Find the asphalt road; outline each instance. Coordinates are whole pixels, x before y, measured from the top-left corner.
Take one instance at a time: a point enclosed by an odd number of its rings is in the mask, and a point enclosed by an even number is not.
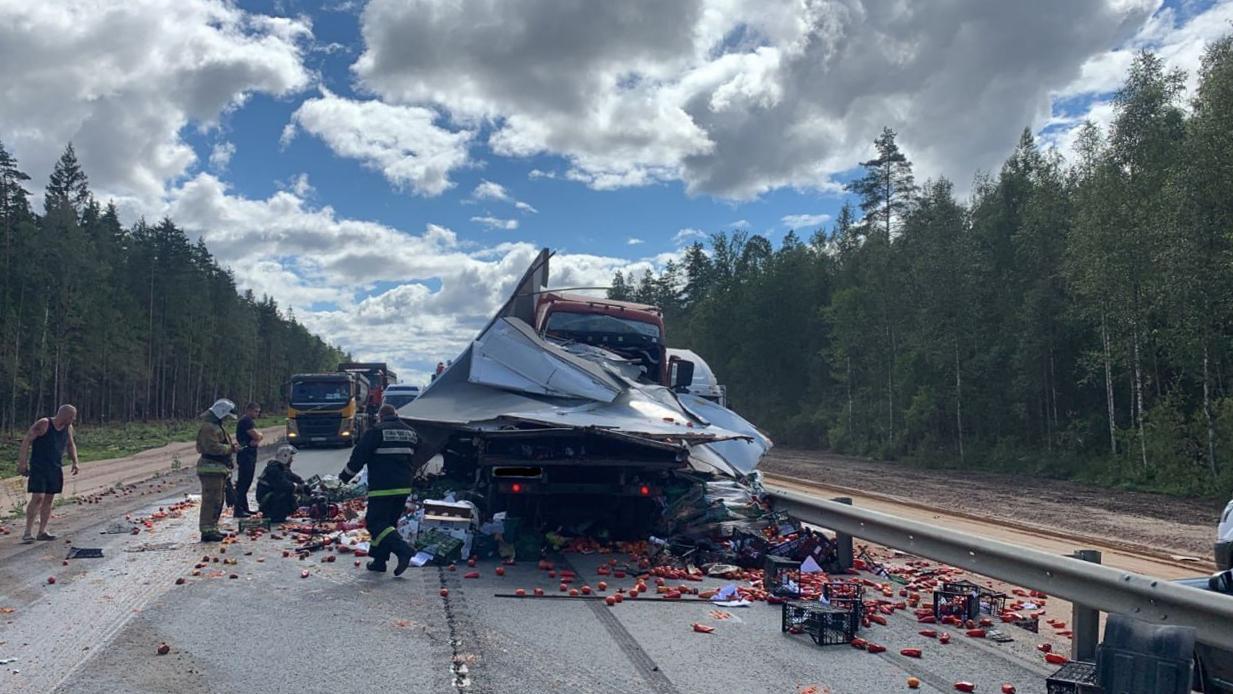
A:
[[[781,634],[779,608],[760,604],[714,614],[710,605],[666,602],[650,595],[609,608],[603,602],[494,597],[521,588],[559,594],[557,582],[527,560],[497,576],[493,560],[478,564],[479,579],[463,578],[468,569],[412,568],[401,578],[370,573],[344,553],[328,564],[320,551],[306,560],[282,557],[288,540],[245,538],[220,555],[218,547],[196,544],[196,508],[179,517],[160,520],[137,535],[98,535],[98,530],[125,515],[95,516],[70,532],[74,544],[103,547],[105,558],[61,563],[66,545],[39,544],[3,567],[0,606],[13,612],[0,615],[0,660],[18,659],[0,668],[0,691],[125,692],[347,692],[370,688],[428,692],[786,692],[905,692],[909,674],[923,679],[921,691],[950,692],[959,679],[977,683],[977,692],[998,692],[1005,681],[1021,692],[1043,692],[1048,671],[1033,647],[1042,637],[1016,631],[1016,642],[1001,644],[956,635],[947,647],[916,633],[920,627],[908,613],[889,616],[887,625],[862,630],[862,637],[886,645],[889,651],[875,655],[846,646],[817,647],[805,637]],[[302,451],[295,465],[302,476],[342,469],[348,449]],[[598,582],[596,567],[610,556],[569,554],[553,560],[572,564],[583,581]],[[128,511],[136,518],[183,495],[170,492]],[[190,574],[203,557],[237,560],[234,566],[210,561],[199,577]],[[901,647],[923,646],[925,657],[917,661],[898,655]],[[716,627],[712,635],[693,632],[694,622]],[[609,578],[609,592],[634,581]],[[161,641],[172,647],[165,657],[154,652]]]

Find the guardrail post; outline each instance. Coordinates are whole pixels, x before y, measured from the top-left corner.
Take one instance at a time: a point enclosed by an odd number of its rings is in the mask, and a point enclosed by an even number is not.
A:
[[[1099,641],[1099,626],[1100,614],[1099,610],[1084,606],[1076,602],[1072,604],[1072,624],[1073,636],[1071,654],[1072,660],[1095,661],[1097,649]],[[1102,556],[1100,551],[1094,550],[1077,550],[1073,556],[1078,559],[1098,564],[1102,563]]]
[[[853,544],[853,540],[852,536],[842,532],[836,531],[836,550],[837,562],[844,571],[850,570],[854,566]],[[850,497],[835,497],[832,501],[852,506],[853,502]]]

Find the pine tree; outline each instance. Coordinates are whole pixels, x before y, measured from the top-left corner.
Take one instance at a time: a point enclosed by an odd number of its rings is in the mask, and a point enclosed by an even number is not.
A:
[[[888,238],[892,237],[910,208],[917,191],[911,165],[896,143],[897,133],[887,126],[874,142],[877,156],[860,164],[866,171],[865,175],[849,183],[846,190],[859,197],[865,225],[870,233],[877,232]]]
[[[73,145],[69,143],[53,168],[46,191],[44,200],[45,212],[49,213],[60,206],[70,207],[76,215],[81,215],[90,199],[87,177],[79,164]]]

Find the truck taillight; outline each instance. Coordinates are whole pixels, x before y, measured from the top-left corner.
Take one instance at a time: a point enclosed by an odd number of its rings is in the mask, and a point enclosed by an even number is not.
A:
[[[645,496],[649,496],[651,492],[649,485],[642,485],[639,489],[640,495]]]

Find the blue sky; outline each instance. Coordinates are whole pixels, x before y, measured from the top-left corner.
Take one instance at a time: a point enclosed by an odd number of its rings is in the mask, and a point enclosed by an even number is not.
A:
[[[1233,3],[1226,0],[1043,0],[1033,3],[962,0],[939,7],[863,0],[645,0],[573,6],[541,0],[356,0],[304,1],[136,0],[100,12],[84,0],[45,4],[0,2],[0,64],[0,138],[40,186],[64,143],[72,139],[99,196],[116,201],[128,220],[169,215],[233,268],[240,285],[273,296],[313,330],[365,359],[387,359],[416,379],[464,346],[539,246],[559,249],[554,281],[566,285],[605,285],[617,268],[638,273],[678,256],[683,243],[736,227],[780,242],[791,225],[804,237],[837,213],[848,181],[883,125],[895,128],[920,180],[945,175],[964,194],[977,171],[996,171],[1026,125],[1040,134],[1042,144],[1068,154],[1075,126],[1085,118],[1107,125],[1113,113],[1109,100],[1136,49],[1149,48],[1193,75],[1206,42],[1229,30]]]

